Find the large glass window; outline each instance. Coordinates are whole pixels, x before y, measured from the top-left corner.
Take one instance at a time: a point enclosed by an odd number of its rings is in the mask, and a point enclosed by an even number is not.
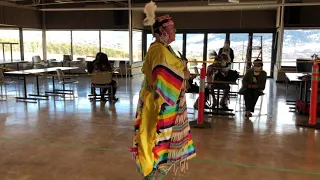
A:
[[[47,45],[46,49],[47,51],[47,59],[50,59],[63,60],[63,55],[70,55],[71,53],[71,31],[46,31],[46,41]]]
[[[133,48],[132,46],[133,56],[133,62],[143,61],[142,60],[142,31],[133,31],[132,34],[132,42]]]
[[[312,54],[319,54],[320,52],[320,29],[310,29],[306,30],[284,30],[284,37],[282,55],[282,60],[281,65],[284,66],[296,66],[296,59],[300,58],[305,59],[311,59]]]
[[[177,34],[176,33],[175,41],[170,44],[170,45],[176,52],[179,51],[182,53],[183,51],[183,34],[179,34],[181,33]],[[154,40],[152,34],[147,34],[147,51],[148,49],[150,46],[150,45]]]
[[[204,38],[204,34],[187,34],[186,39],[186,58],[188,58],[190,60],[196,60],[201,61],[203,60],[203,56]]]
[[[260,54],[260,58],[262,57],[262,60],[264,63],[263,69],[266,71],[268,76],[270,76],[271,70],[271,66],[272,46],[272,42],[273,34],[271,33],[254,33],[253,36],[252,46],[255,47],[260,47],[262,44],[262,56]],[[260,51],[258,50],[252,50],[252,57],[256,57],[259,55]]]
[[[247,33],[232,33],[234,34],[230,34],[230,47],[233,49],[235,58],[234,59],[233,69],[235,69],[242,75],[244,74],[245,68],[245,64],[247,51],[249,34]]]
[[[151,34],[147,34],[147,44],[146,42],[147,49],[145,50],[148,50],[150,46],[150,45],[154,40],[153,35]]]
[[[183,34],[176,34],[175,41],[170,44],[173,50],[178,51],[182,54],[183,52]]]
[[[129,32],[127,31],[101,31],[101,46],[102,52],[106,53],[108,56],[110,61],[111,60],[129,60]]]
[[[13,29],[0,29],[0,42],[19,43],[17,44],[12,45],[12,58],[15,62],[16,61],[21,59],[20,51],[20,47],[19,40],[20,39],[19,34],[19,30]],[[0,61],[11,61],[11,54],[10,45],[2,45],[0,44],[1,45],[0,50]],[[3,53],[3,47],[4,49],[4,56]]]
[[[40,56],[42,60],[43,58],[42,39],[42,31],[40,30],[23,30],[23,35],[24,53],[24,60],[27,61],[32,61],[32,57],[35,56]]]
[[[72,31],[72,37],[73,59],[75,59],[80,58],[78,57],[84,58],[88,56],[95,56],[99,51],[99,31]]]
[[[225,33],[221,34],[210,34],[212,33],[208,34],[208,38],[207,53],[207,58],[208,56],[208,55],[214,51],[217,53],[219,52],[219,49],[223,47],[226,37],[226,34]]]

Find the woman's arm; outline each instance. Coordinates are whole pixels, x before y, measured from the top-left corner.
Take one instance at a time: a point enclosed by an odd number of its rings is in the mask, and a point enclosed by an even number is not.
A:
[[[250,83],[249,79],[251,75],[249,74],[251,74],[251,70],[250,70],[248,71],[247,71],[243,78],[242,82],[242,86],[246,88],[248,88],[250,84],[248,83]]]
[[[167,59],[166,53],[164,49],[159,48],[158,51],[160,52],[155,52],[155,56],[151,59],[153,59],[152,72],[152,78],[155,98],[159,104],[166,103],[171,106],[174,106],[178,100],[183,86],[184,76],[184,67],[182,63],[181,64],[181,68],[179,69],[175,69],[178,67],[173,67],[166,63],[172,59]]]
[[[267,75],[265,71],[261,71],[259,75],[259,78],[257,84],[257,88],[263,91],[265,88],[266,83]]]

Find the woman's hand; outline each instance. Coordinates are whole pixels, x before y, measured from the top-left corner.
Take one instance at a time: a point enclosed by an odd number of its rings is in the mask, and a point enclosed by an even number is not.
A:
[[[255,88],[253,89],[257,88],[257,85],[255,84],[250,84],[249,83],[248,88]]]
[[[188,80],[190,77],[190,71],[187,69],[185,69],[184,72],[184,79]]]

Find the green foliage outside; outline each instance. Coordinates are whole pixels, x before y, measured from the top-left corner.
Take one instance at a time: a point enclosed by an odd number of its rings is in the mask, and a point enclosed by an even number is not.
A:
[[[47,52],[50,54],[70,54],[71,50],[71,45],[68,43],[52,43],[48,42],[47,45]],[[86,56],[95,56],[98,51],[99,51],[99,47],[93,46],[77,45],[73,45],[73,52],[75,55]],[[109,57],[118,58],[129,58],[129,53],[118,49],[104,48],[102,48],[102,52],[103,52],[107,53]],[[42,42],[38,42],[34,41],[32,42],[24,42],[24,51],[27,52],[34,52],[41,51],[42,47]],[[19,43],[19,39],[0,38],[0,42],[10,42]],[[19,52],[20,50],[20,46],[18,45],[13,45],[13,52]],[[8,50],[9,52],[9,46],[5,46],[7,52]]]

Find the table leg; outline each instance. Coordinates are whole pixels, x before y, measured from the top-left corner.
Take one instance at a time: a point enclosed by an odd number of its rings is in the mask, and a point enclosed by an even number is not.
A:
[[[51,91],[47,91],[44,93],[48,94],[57,95],[61,94],[59,95],[64,94],[69,94],[71,93],[60,92],[58,91],[67,91],[68,92],[68,90],[61,90],[55,89],[55,83],[54,76],[52,76],[52,82],[53,90]]]
[[[36,82],[37,90],[37,94],[29,94],[30,96],[45,97],[47,99],[48,99],[48,95],[40,95],[39,84],[39,77],[40,76],[36,75]]]
[[[36,98],[28,98],[27,93],[27,88],[26,79],[26,75],[23,75],[24,90],[24,97],[16,97],[17,102],[18,101],[31,102],[27,100],[32,100],[32,103],[36,103],[36,100],[39,100]]]
[[[288,86],[289,81],[290,80],[286,79],[286,89],[285,94],[286,102],[287,104],[291,104],[297,102],[294,100],[288,100],[288,96],[287,98],[288,94],[288,88],[289,84]]]

